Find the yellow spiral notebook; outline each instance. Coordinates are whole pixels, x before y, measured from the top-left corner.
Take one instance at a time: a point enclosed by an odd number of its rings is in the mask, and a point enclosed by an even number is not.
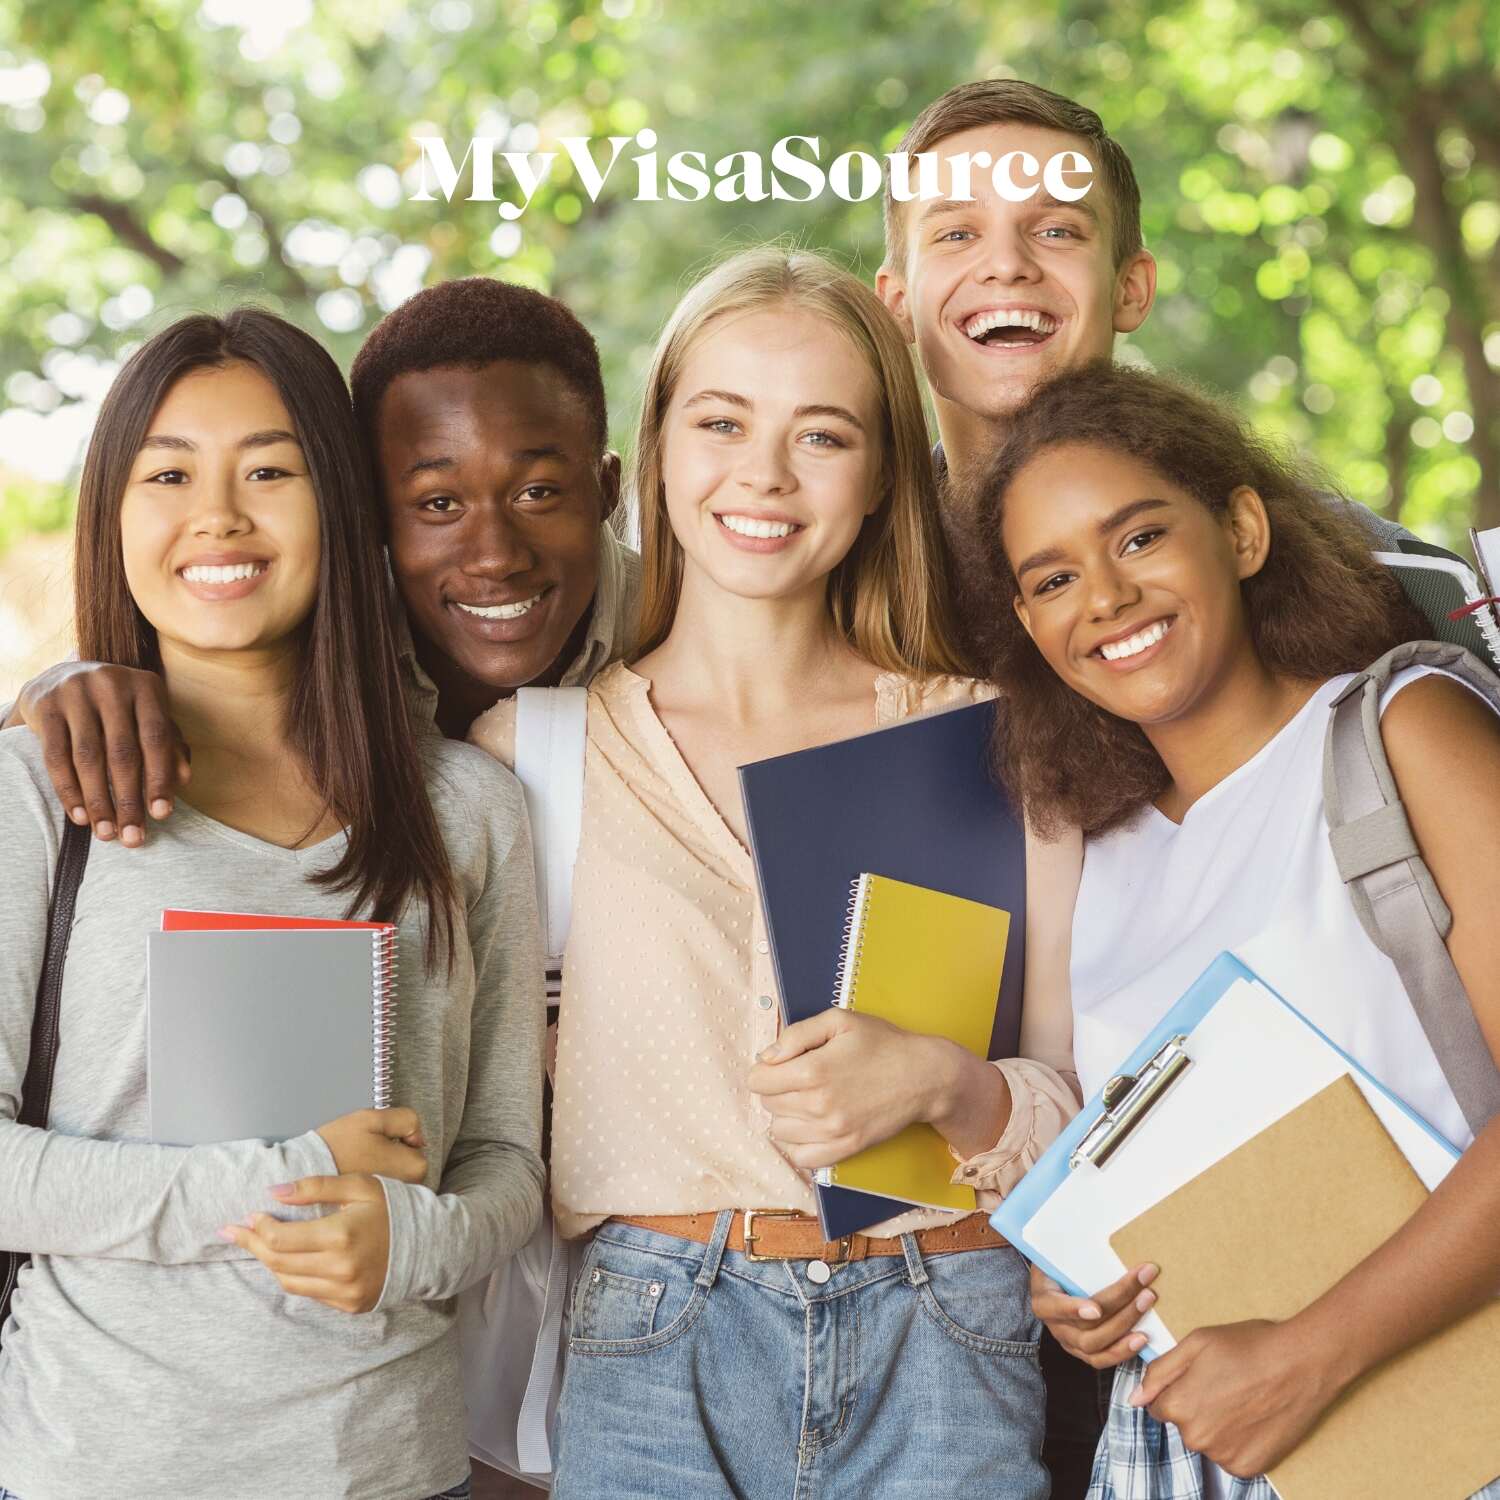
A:
[[[913,1031],[943,1036],[985,1058],[995,1022],[1010,920],[1005,910],[867,872],[853,882],[838,973],[835,1003]],[[935,1208],[972,1211],[977,1207],[974,1190],[951,1182],[956,1163],[943,1138],[928,1124],[914,1124],[887,1140],[816,1174],[819,1184],[869,1192]]]

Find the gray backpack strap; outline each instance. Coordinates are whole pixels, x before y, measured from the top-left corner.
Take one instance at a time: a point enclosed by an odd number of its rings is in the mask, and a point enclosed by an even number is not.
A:
[[[522,783],[532,830],[539,913],[546,957],[549,1003],[557,1000],[556,976],[560,970],[571,918],[573,871],[580,839],[588,695],[583,687],[564,688],[521,688],[516,695],[515,773]]]
[[[1392,960],[1463,1115],[1475,1134],[1500,1110],[1500,1076],[1444,941],[1453,918],[1417,848],[1385,754],[1379,723],[1379,695],[1394,674],[1409,666],[1432,666],[1458,677],[1500,712],[1500,680],[1462,647],[1438,642],[1407,642],[1395,648],[1353,679],[1334,702],[1325,741],[1324,792],[1332,852],[1362,925],[1374,943]]]

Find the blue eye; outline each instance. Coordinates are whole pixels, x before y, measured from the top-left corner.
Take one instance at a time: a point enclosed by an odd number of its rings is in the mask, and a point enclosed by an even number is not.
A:
[[[721,417],[708,419],[699,424],[700,428],[723,435],[735,432],[739,430],[738,424],[731,419]]]
[[[804,435],[809,440],[818,439],[814,446],[842,448],[846,446],[844,441],[836,435],[825,430],[818,430]]]

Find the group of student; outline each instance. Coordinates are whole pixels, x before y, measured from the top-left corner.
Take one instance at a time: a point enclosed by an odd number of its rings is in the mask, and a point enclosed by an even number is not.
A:
[[[1090,111],[1028,84],[960,86],[919,115],[902,150],[1084,150],[1099,176],[1087,200],[889,205],[879,292],[809,251],[746,250],[689,289],[656,345],[632,455],[641,557],[610,526],[622,490],[593,339],[557,301],[483,277],[432,286],[384,318],[344,380],[314,339],[264,311],[181,319],[131,356],[106,398],[84,465],[77,521],[78,660],[30,683],[0,744],[0,834],[9,870],[0,926],[0,1247],[31,1251],[0,1345],[0,1500],[117,1496],[465,1497],[471,1487],[452,1298],[532,1234],[547,1182],[561,1232],[591,1238],[572,1294],[555,1454],[559,1497],[939,1496],[1270,1497],[1264,1473],[1364,1371],[1478,1306],[1500,1286],[1500,1125],[1470,1134],[1390,963],[1362,932],[1326,852],[1321,733],[1339,687],[1393,644],[1429,633],[1372,551],[1378,520],[1321,492],[1224,408],[1175,382],[1108,362],[1114,336],[1144,321],[1155,293],[1130,163]],[[914,1210],[833,1246],[818,1230],[808,1173],[925,1120],[991,1209],[1211,957],[1235,947],[1294,994],[1299,952],[1336,945],[1366,978],[1357,1007],[1302,996],[1316,1023],[1467,1152],[1446,1183],[1382,1250],[1292,1321],[1209,1329],[1143,1370],[1134,1323],[1153,1302],[1150,1266],[1083,1300],[1040,1277],[979,1215]],[[840,1010],[781,1029],[735,767],[1000,692],[998,766],[1029,820],[1024,1055],[987,1064],[944,1042]],[[375,918],[402,930],[395,1110],[358,1112],[291,1140],[182,1148],[146,1143],[145,935],[167,905]],[[1383,737],[1416,840],[1455,918],[1448,945],[1492,1051],[1500,1058],[1500,936],[1488,877],[1500,838],[1500,722],[1459,682],[1416,668],[1385,689]],[[542,1162],[543,967],[511,694],[524,684],[588,686],[583,812],[564,965],[548,1162]],[[77,900],[48,1129],[15,1124],[65,820],[97,834]],[[1081,1414],[1093,1477],[1069,1477],[1062,1413],[1045,1464],[1041,1321],[1062,1347],[1054,1391],[1115,1369],[1108,1421]],[[927,375],[942,441],[933,454],[908,344]]]

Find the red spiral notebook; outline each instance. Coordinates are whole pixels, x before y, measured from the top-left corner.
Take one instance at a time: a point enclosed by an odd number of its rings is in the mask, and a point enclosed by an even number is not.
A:
[[[390,1105],[396,1014],[397,932],[393,924],[258,914],[168,909],[162,913],[161,931],[148,934],[148,1106],[152,1140],[185,1145],[240,1139],[285,1140],[359,1108]]]

